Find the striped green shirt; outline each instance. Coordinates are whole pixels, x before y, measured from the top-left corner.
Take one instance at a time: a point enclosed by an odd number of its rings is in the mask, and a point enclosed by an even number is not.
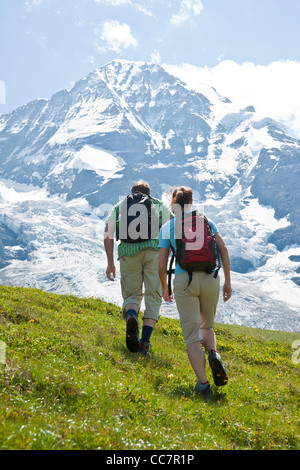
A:
[[[159,236],[158,238],[140,242],[132,243],[121,241],[118,246],[118,260],[123,256],[134,256],[138,254],[141,250],[149,248],[151,249],[158,250],[159,240]],[[152,201],[154,206],[158,213],[161,221],[161,225],[163,225],[175,216],[173,214],[169,209],[162,201],[151,196]],[[121,209],[124,199],[116,204],[111,211],[106,221],[114,221],[118,225],[118,214],[120,214]]]

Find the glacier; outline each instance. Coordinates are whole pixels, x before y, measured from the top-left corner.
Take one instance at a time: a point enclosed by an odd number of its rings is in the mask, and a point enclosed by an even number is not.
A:
[[[103,243],[103,233],[106,216],[113,204],[128,193],[133,182],[142,177],[150,183],[153,196],[159,197],[169,204],[170,190],[174,185],[183,184],[193,187],[195,204],[215,222],[227,244],[231,259],[233,296],[225,305],[220,298],[216,320],[223,323],[300,332],[300,215],[299,211],[300,141],[290,135],[287,129],[269,117],[259,116],[251,105],[241,110],[214,89],[204,85],[201,93],[191,88],[156,64],[118,60],[99,68],[75,84],[72,89],[59,91],[49,99],[38,99],[0,117],[0,283],[6,285],[31,286],[58,293],[100,298],[122,305],[118,272],[114,284],[105,277],[106,259]],[[162,302],[161,315],[177,317],[176,305]]]

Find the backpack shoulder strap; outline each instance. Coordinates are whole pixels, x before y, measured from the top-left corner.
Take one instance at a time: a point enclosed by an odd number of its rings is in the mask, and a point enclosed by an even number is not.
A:
[[[116,238],[117,242],[119,240],[120,230],[120,212],[122,208],[123,203],[127,200],[128,196],[127,197],[120,201],[115,206],[116,224]]]
[[[172,256],[170,261],[169,268],[167,271],[168,277],[168,285],[169,295],[171,295],[172,289],[171,280],[172,274],[176,273],[175,272],[175,269],[173,269],[173,265],[175,257],[175,251],[171,245],[172,252]]]

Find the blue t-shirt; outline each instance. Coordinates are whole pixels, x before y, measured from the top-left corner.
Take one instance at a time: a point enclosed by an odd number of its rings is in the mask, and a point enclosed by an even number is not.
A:
[[[170,249],[172,245],[176,253],[175,229],[175,225],[176,217],[175,217],[162,226],[159,236],[159,248],[163,248]],[[185,271],[177,264],[175,268],[175,275]],[[215,224],[210,220],[209,221],[209,222],[212,228],[214,234],[218,232],[218,230]]]

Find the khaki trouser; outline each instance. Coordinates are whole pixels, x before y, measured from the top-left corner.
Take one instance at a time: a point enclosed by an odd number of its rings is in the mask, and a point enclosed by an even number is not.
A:
[[[212,273],[209,275],[203,272],[194,272],[189,287],[187,287],[188,283],[188,273],[184,272],[176,275],[174,279],[174,295],[176,302],[185,343],[188,344],[202,340],[201,329],[213,328],[215,315],[219,297],[219,288],[220,282],[219,277],[214,278]]]
[[[130,257],[124,256],[120,258],[121,287],[123,300],[123,313],[126,306],[131,303],[136,303],[140,308],[143,297],[145,304],[144,318],[150,318],[155,320],[159,320],[159,314],[162,296],[162,291],[161,284],[158,273],[158,260],[159,252],[151,248],[145,248],[136,255]],[[144,286],[144,294],[143,291],[143,284]]]

